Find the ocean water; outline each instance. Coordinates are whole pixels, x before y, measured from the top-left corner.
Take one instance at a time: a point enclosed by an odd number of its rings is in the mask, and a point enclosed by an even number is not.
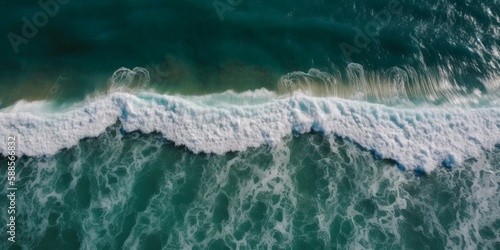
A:
[[[0,41],[0,174],[0,217],[4,225],[10,222],[8,168],[10,151],[7,137],[15,136],[16,238],[11,242],[5,225],[0,241],[0,249],[500,249],[500,4],[499,0],[367,1],[255,1],[152,1],[26,1],[0,2],[0,29],[5,36]]]

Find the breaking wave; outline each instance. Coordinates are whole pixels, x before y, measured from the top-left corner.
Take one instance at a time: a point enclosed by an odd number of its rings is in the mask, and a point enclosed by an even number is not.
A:
[[[315,97],[300,93],[287,96],[281,96],[273,92],[263,89],[239,93],[228,91],[223,93],[201,96],[179,96],[163,95],[145,91],[136,93],[115,92],[90,99],[82,103],[63,108],[53,108],[50,102],[21,102],[0,111],[0,131],[3,136],[19,136],[17,155],[35,156],[52,155],[62,149],[74,146],[83,138],[96,137],[119,120],[123,133],[138,131],[145,133],[159,132],[167,139],[196,153],[209,153],[222,154],[232,151],[241,151],[262,145],[275,146],[287,135],[313,132],[336,135],[354,142],[363,148],[372,151],[376,157],[395,160],[399,166],[407,169],[429,172],[441,165],[449,167],[461,164],[466,159],[480,156],[484,150],[490,150],[500,143],[500,107],[481,108],[421,106],[408,108],[392,107],[367,102],[328,97]],[[6,154],[6,140],[0,140],[1,154]]]

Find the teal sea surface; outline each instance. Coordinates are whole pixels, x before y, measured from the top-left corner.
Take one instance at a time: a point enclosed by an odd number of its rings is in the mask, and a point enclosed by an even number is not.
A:
[[[6,225],[0,232],[0,249],[447,249],[500,249],[500,1],[425,0],[357,1],[207,0],[108,0],[104,1],[48,0],[0,1],[0,145],[0,216],[3,226],[10,222],[8,189],[15,185],[15,243]],[[16,152],[14,185],[8,180],[11,150]],[[8,142],[8,137],[16,137],[15,149]]]

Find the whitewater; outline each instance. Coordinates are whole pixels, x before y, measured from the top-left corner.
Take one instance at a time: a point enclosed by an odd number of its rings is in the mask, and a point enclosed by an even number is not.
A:
[[[65,148],[70,148],[85,138],[99,136],[109,127],[119,122],[123,134],[135,131],[146,133],[158,132],[178,146],[183,146],[195,153],[206,153],[223,154],[233,151],[242,151],[264,145],[275,147],[286,135],[296,135],[314,132],[326,135],[333,135],[352,141],[361,147],[374,153],[375,157],[394,160],[400,168],[417,171],[430,172],[439,166],[451,167],[459,165],[465,160],[476,157],[500,144],[500,108],[494,107],[473,108],[461,107],[392,107],[380,104],[329,97],[316,97],[301,93],[284,96],[262,89],[242,93],[228,92],[202,96],[182,96],[166,95],[143,91],[135,93],[116,92],[89,99],[81,103],[62,108],[54,108],[51,102],[21,102],[0,111],[0,135],[18,137],[17,156],[50,156]],[[7,140],[0,140],[0,152],[6,156]]]

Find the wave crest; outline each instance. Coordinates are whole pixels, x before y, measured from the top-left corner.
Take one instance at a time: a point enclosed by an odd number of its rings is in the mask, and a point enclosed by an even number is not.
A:
[[[191,97],[170,96],[144,92],[136,94],[116,92],[65,110],[42,113],[18,108],[12,112],[5,110],[0,115],[0,130],[2,135],[19,137],[17,155],[38,156],[55,154],[61,149],[71,147],[83,138],[97,136],[119,120],[125,132],[140,131],[144,133],[159,132],[167,139],[186,147],[195,153],[208,153],[223,154],[230,151],[241,151],[263,145],[274,146],[285,136],[295,133],[317,132],[346,138],[375,153],[378,157],[393,159],[409,169],[419,169],[429,172],[439,165],[457,165],[467,158],[480,156],[482,150],[488,150],[500,143],[500,108],[454,108],[400,109],[377,104],[333,98],[321,98],[299,94],[289,97],[274,96],[272,92],[261,90],[239,94],[230,92],[214,95]],[[0,153],[6,154],[6,140],[1,140]]]

